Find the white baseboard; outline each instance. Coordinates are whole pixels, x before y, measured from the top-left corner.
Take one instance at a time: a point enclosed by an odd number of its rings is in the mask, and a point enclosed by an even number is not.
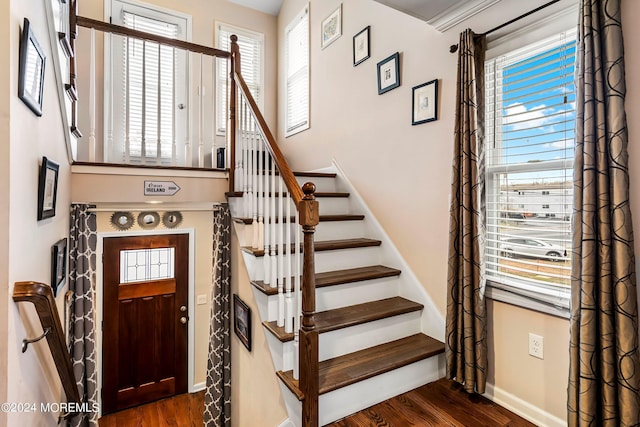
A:
[[[278,425],[278,427],[295,427],[294,423],[288,418]]]
[[[203,382],[199,383],[193,384],[192,390],[191,392],[193,393],[205,390],[206,386],[206,382]]]
[[[491,384],[486,383],[486,392],[483,396],[524,418],[541,427],[566,427],[566,421],[539,408],[524,400]]]

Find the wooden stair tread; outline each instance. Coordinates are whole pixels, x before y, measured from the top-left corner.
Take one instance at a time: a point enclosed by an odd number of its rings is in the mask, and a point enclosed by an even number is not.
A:
[[[344,192],[317,192],[313,195],[317,198],[348,198],[350,195],[350,193]],[[226,192],[225,195],[227,197],[242,197],[244,193],[241,191],[235,191],[233,192]],[[271,196],[275,195],[279,197],[284,193],[277,193],[269,192],[268,195]],[[264,193],[261,194],[264,195]]]
[[[353,238],[350,239],[318,241],[314,242],[314,248],[316,252],[323,251],[369,247],[380,246],[382,242],[379,240],[364,238]],[[242,247],[242,250],[257,257],[264,257],[264,250],[255,250],[250,247]],[[291,249],[292,251],[295,244],[291,244]],[[302,254],[302,243],[301,246],[300,250]],[[277,249],[275,253],[278,253]]]
[[[319,221],[322,222],[351,221],[364,220],[364,215],[358,214],[333,214],[329,215],[319,215]],[[252,218],[236,217],[232,220],[237,223],[252,224],[253,220]],[[291,224],[295,222],[295,217],[292,216],[290,219]],[[276,222],[281,222],[279,221],[283,218],[280,217],[276,218]]]
[[[294,176],[303,177],[309,177],[328,178],[336,178],[337,174],[336,173],[318,172],[293,172]]]
[[[314,315],[315,323],[319,333],[324,333],[394,316],[422,310],[424,305],[406,299],[401,297],[393,297],[385,299],[319,312]],[[293,340],[293,333],[286,333],[283,327],[278,327],[276,321],[270,322],[263,322],[263,325],[281,341],[285,342]]]
[[[444,343],[423,334],[416,334],[411,336],[320,362],[319,367],[319,391],[320,395],[393,370],[444,352]],[[282,372],[278,371],[277,375],[294,394],[301,400],[303,395],[299,388],[298,381],[293,378],[293,371]]]
[[[397,276],[401,274],[400,270],[380,265],[371,266],[324,272],[315,274],[316,288],[338,285],[354,282]],[[277,287],[272,288],[269,284],[265,284],[264,281],[251,281],[252,285],[268,296],[277,294]]]

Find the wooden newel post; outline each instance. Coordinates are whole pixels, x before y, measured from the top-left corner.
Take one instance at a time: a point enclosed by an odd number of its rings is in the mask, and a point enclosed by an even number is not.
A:
[[[304,427],[315,427],[319,425],[318,411],[319,377],[318,332],[316,328],[314,316],[316,308],[315,297],[315,272],[314,239],[315,228],[319,221],[319,207],[314,195],[316,188],[314,184],[307,182],[302,187],[304,195],[299,207],[299,221],[304,234],[302,289],[302,318],[299,343],[300,377],[300,388],[304,396],[302,407],[302,421]]]
[[[227,128],[227,147],[229,163],[229,192],[235,191],[236,143],[236,121],[237,99],[237,86],[235,80],[235,72],[240,73],[239,61],[240,57],[239,48],[236,35],[230,35],[231,42],[230,71],[230,83],[229,88],[230,92],[229,99],[229,116]]]

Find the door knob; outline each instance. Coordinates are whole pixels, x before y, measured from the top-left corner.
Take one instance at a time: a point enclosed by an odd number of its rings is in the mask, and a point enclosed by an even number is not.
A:
[[[184,317],[184,316],[180,318],[180,322],[183,324],[186,324],[187,322],[187,317]]]
[[[182,312],[186,312],[187,311],[187,307],[184,305],[180,307],[180,311]]]

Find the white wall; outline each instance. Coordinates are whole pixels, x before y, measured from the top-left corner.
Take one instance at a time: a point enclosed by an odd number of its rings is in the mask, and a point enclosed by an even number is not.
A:
[[[7,174],[7,180],[2,179],[2,186],[9,182],[9,203],[8,277],[3,277],[3,284],[8,278],[8,335],[7,344],[8,359],[6,373],[7,389],[6,402],[45,402],[58,403],[62,394],[61,387],[46,341],[41,341],[29,347],[23,355],[20,350],[23,338],[40,335],[42,330],[32,305],[23,303],[15,305],[10,298],[14,282],[31,280],[50,283],[51,245],[61,238],[67,236],[69,227],[70,173],[52,63],[48,61],[45,71],[43,117],[37,118],[17,96],[19,39],[24,16],[29,18],[34,32],[48,58],[51,58],[45,7],[41,0],[13,0],[8,2],[10,7],[8,25],[9,37],[2,50],[7,57],[2,69],[8,68],[5,81],[9,84],[7,97],[10,109],[10,117],[3,112],[1,129],[5,130],[5,119],[9,126],[8,141],[3,141],[2,174]],[[60,164],[58,187],[57,212],[55,217],[41,221],[36,220],[39,163],[44,155]],[[8,413],[6,425],[50,426],[57,424],[57,414],[39,412],[26,414]],[[5,154],[7,144],[9,152]]]
[[[332,157],[336,159],[365,200],[442,313],[446,311],[446,294],[449,200],[454,128],[457,55],[449,53],[449,46],[458,42],[459,34],[467,26],[481,33],[545,2],[505,0],[442,35],[421,21],[369,0],[310,0],[311,84],[310,129],[288,138],[284,138],[284,48],[279,53],[278,139],[294,170],[308,170],[329,166]],[[489,380],[493,389],[510,399],[514,406],[520,399],[548,413],[550,418],[564,419],[568,365],[568,321],[497,302],[488,304],[489,342],[491,346]],[[411,88],[433,79],[439,79],[438,121],[411,126]],[[397,51],[400,52],[401,86],[382,95],[377,94],[377,63]],[[343,36],[323,51],[320,47],[320,24],[341,2],[343,9]],[[356,67],[352,67],[352,37],[367,25],[371,25],[371,58]],[[284,28],[307,2],[303,0],[285,0],[278,21],[279,46],[284,46]],[[527,341],[529,332],[543,335],[547,346],[544,361],[528,356]]]

